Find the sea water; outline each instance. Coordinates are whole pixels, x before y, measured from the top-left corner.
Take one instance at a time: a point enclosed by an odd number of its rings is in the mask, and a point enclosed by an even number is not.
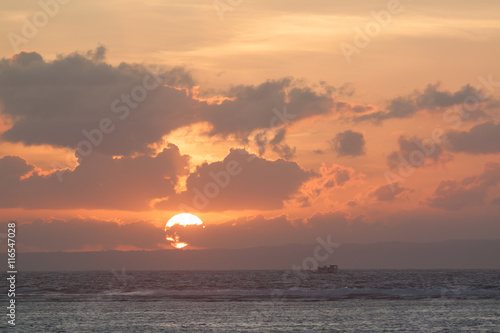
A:
[[[342,270],[336,274],[320,274],[311,272],[283,271],[129,271],[122,269],[111,271],[72,272],[19,272],[16,299],[16,327],[11,331],[24,332],[500,332],[500,270]],[[7,316],[0,324],[3,332],[7,326]]]

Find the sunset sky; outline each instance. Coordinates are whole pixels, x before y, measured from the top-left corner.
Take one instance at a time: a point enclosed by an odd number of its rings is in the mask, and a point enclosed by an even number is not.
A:
[[[192,248],[233,248],[313,242],[319,236],[330,235],[335,242],[364,243],[388,241],[423,242],[453,239],[500,239],[500,1],[328,1],[146,0],[141,2],[124,0],[98,1],[43,0],[39,1],[3,1],[0,8],[0,223],[15,219],[19,224],[20,251],[74,251],[120,249],[174,249],[176,239]],[[164,228],[171,216],[185,212],[198,216],[204,224]]]

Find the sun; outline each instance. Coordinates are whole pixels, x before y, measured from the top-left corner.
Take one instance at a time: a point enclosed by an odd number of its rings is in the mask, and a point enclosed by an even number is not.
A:
[[[202,225],[203,223],[200,218],[195,215],[188,213],[182,213],[176,215],[169,219],[169,220],[166,225],[166,228],[169,228],[177,224],[180,225]]]
[[[182,213],[176,215],[169,219],[170,220],[166,223],[165,230],[166,233],[172,227],[176,225],[185,226],[183,227],[190,226],[199,226],[203,224],[200,218],[195,215],[188,213]],[[190,244],[185,242],[181,242],[177,233],[177,232],[172,233],[167,233],[166,240],[170,242],[173,247],[180,249],[185,247]],[[205,226],[202,227],[205,228]]]

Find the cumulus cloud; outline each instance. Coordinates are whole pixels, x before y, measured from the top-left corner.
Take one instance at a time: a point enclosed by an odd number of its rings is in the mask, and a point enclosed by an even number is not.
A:
[[[276,153],[282,158],[286,160],[291,160],[294,156],[296,151],[296,147],[292,148],[287,144],[284,141],[286,132],[286,128],[282,128],[278,130],[277,130],[275,135],[273,139],[271,139],[269,143],[270,143],[272,150]]]
[[[357,174],[353,168],[340,165],[334,163],[331,167],[327,167],[326,164],[322,164],[319,170],[319,176],[311,181],[315,182],[319,191],[322,188],[331,188],[337,186],[341,187],[346,185],[348,182],[361,180],[364,176],[361,174]]]
[[[195,110],[200,103],[187,96],[185,91],[173,88],[167,83],[192,83],[188,73],[179,68],[156,75],[151,74],[144,66],[123,63],[118,66],[113,66],[101,61],[103,50],[99,49],[88,57],[75,53],[46,62],[37,53],[21,53],[10,59],[1,59],[0,64],[0,100],[2,104],[2,116],[12,118],[13,126],[2,134],[2,140],[30,145],[46,144],[63,147],[80,148],[79,144],[84,140],[92,142],[92,150],[111,155],[128,155],[134,152],[150,152],[148,145],[160,141],[162,136],[179,127],[198,121],[195,115]],[[101,129],[103,119],[108,119],[105,130]]]
[[[168,209],[191,208],[190,210],[211,211],[216,211],[250,209],[278,209],[283,207],[283,202],[289,199],[299,189],[302,184],[315,175],[311,172],[304,170],[296,163],[279,159],[275,161],[266,160],[241,149],[231,149],[229,154],[221,161],[210,163],[205,163],[199,166],[186,180],[186,190],[175,197],[169,198],[156,204],[156,208]]]
[[[439,84],[429,84],[424,91],[415,90],[414,92],[406,96],[400,96],[389,101],[384,111],[379,111],[352,117],[356,121],[364,121],[369,120],[375,122],[379,122],[390,119],[398,119],[409,118],[418,112],[423,110],[427,110],[432,112],[453,106],[466,105],[471,97],[480,96],[482,101],[489,101],[490,99],[485,97],[480,91],[467,84],[457,91],[453,92],[439,90]],[[469,118],[475,118],[484,114],[479,109],[474,112],[472,117],[470,113],[468,117]]]
[[[4,156],[0,161],[0,178],[2,183],[6,183],[19,180],[23,176],[27,174],[30,171],[34,169],[34,166],[30,165],[23,159],[17,156]]]
[[[460,181],[450,180],[442,181],[435,190],[432,196],[427,199],[427,203],[432,207],[448,210],[460,210],[468,206],[483,204],[490,189],[495,186],[500,182],[500,164],[491,162],[490,162],[485,165],[483,173],[479,175],[465,178]]]
[[[151,200],[174,195],[179,176],[187,175],[189,157],[181,154],[176,146],[170,145],[156,156],[150,156],[124,157],[119,159],[100,154],[94,154],[79,165],[73,170],[57,171],[46,174],[39,173],[35,168],[19,157],[7,156],[0,159],[0,183],[2,190],[0,194],[0,207],[5,208],[21,207],[26,208],[46,208],[65,209],[77,208],[96,209],[149,210]]]
[[[331,146],[334,151],[336,151],[338,156],[359,156],[365,154],[365,140],[363,134],[358,132],[355,132],[351,130],[347,130],[336,135],[335,138],[330,141]]]
[[[355,92],[355,90],[353,86],[350,82],[345,83],[338,87],[335,87],[329,84],[325,81],[320,81],[319,83],[322,88],[329,94],[335,94],[341,96],[348,96],[348,97],[352,96]]]
[[[96,62],[105,60],[106,54],[106,49],[103,45],[99,46],[94,50],[89,50],[87,53],[87,58],[91,59]]]
[[[414,98],[416,105],[419,109],[431,109],[442,108],[447,107],[465,102],[468,96],[473,96],[477,93],[477,89],[468,84],[464,86],[459,90],[453,93],[446,91],[439,91],[439,84],[429,84],[426,88],[423,93],[416,93]]]
[[[0,100],[2,104],[2,116],[10,118],[13,126],[1,134],[2,141],[21,142],[27,145],[47,144],[60,147],[80,148],[80,155],[84,155],[81,141],[90,141],[92,150],[109,155],[132,155],[136,153],[151,153],[151,144],[161,142],[163,136],[178,128],[200,122],[207,122],[212,128],[205,134],[223,136],[233,135],[243,140],[254,130],[275,128],[307,118],[330,113],[334,107],[334,100],[329,94],[314,91],[309,87],[300,85],[291,78],[269,81],[256,86],[239,85],[221,93],[217,101],[199,97],[193,78],[185,69],[179,67],[163,71],[151,70],[146,66],[124,63],[114,66],[105,62],[105,48],[101,47],[84,55],[76,53],[61,56],[51,61],[45,61],[40,54],[23,52],[8,59],[0,59]],[[100,124],[105,119],[105,126]]]
[[[337,112],[346,113],[351,112],[358,115],[363,114],[374,111],[376,109],[374,106],[366,104],[353,103],[348,101],[339,100],[335,102],[335,107]]]
[[[266,147],[269,145],[272,151],[276,153],[280,157],[286,160],[290,160],[294,158],[296,150],[295,146],[294,148],[290,147],[285,141],[286,127],[281,127],[273,131],[264,130],[257,133],[254,137],[254,142],[257,147],[259,156],[263,156],[266,151]],[[274,135],[271,140],[268,141],[267,134],[272,134]]]
[[[400,186],[399,183],[391,183],[393,184],[383,185],[379,187],[371,193],[371,196],[374,196],[378,201],[387,202],[393,201],[399,198],[401,198],[403,193],[407,192],[411,192],[412,191],[408,188]]]
[[[261,156],[265,153],[266,149],[267,142],[268,142],[265,131],[261,131],[255,135],[254,140],[258,148],[259,157],[260,156]]]
[[[500,123],[495,124],[494,122],[487,122],[485,123],[479,124],[473,127],[468,131],[452,131],[447,134],[447,149],[454,152],[463,152],[471,154],[483,154],[500,153]]]
[[[307,207],[311,205],[311,201],[318,199],[320,199],[320,194],[353,185],[361,183],[365,175],[356,171],[352,168],[341,165],[335,164],[329,167],[323,163],[316,176],[303,184],[298,193],[293,199],[292,202],[294,206]],[[322,198],[328,198],[328,195],[323,195]]]
[[[421,140],[415,137],[408,139],[404,136],[400,136],[398,140],[399,150],[391,153],[387,156],[387,165],[392,169],[396,169],[403,165],[417,168],[426,166],[440,162],[445,162],[451,158],[445,155],[442,148],[431,140]]]
[[[308,87],[297,87],[291,78],[268,81],[257,86],[239,86],[231,88],[226,94],[231,99],[226,99],[220,104],[209,105],[202,113],[200,117],[212,125],[209,135],[219,135],[224,136],[233,135],[244,140],[252,131],[260,129],[270,129],[290,124],[309,117],[329,114],[333,109],[335,103],[329,95],[317,93]]]

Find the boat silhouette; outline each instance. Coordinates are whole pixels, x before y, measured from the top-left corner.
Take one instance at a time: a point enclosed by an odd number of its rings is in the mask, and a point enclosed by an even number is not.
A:
[[[316,273],[323,273],[321,274],[328,273],[338,273],[339,271],[338,265],[331,265],[327,266],[321,266],[317,268]]]

